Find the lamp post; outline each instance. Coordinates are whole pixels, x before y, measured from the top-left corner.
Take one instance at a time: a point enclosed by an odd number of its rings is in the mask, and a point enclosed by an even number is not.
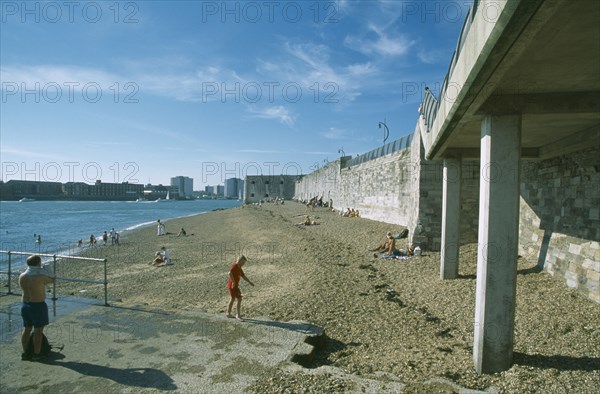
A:
[[[338,148],[338,153],[342,155],[343,156],[345,156],[345,151],[344,153],[343,147],[339,149]]]
[[[384,130],[383,144],[384,146],[389,136],[389,130],[384,119],[384,122],[379,122],[377,127],[381,129],[381,128],[383,124]]]

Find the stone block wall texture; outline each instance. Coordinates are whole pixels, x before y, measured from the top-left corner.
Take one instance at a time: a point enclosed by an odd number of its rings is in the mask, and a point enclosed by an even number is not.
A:
[[[422,142],[420,123],[417,124],[411,146],[411,162],[413,166],[410,201],[411,201],[410,214],[408,226],[410,241],[425,250],[439,250],[441,246],[442,181],[443,173],[442,162],[425,160],[424,146]]]
[[[461,244],[474,243],[478,242],[478,228],[479,206],[480,167],[479,161],[473,160],[463,160],[462,165],[461,203],[461,219],[460,217]]]
[[[340,209],[340,170],[342,163],[351,158],[346,156],[328,164],[299,179],[296,184],[295,189],[295,199],[302,200],[310,200],[313,196],[322,197],[324,202],[333,201],[333,205],[336,209]]]
[[[407,226],[410,203],[409,195],[411,186],[410,178],[412,169],[409,149],[404,149],[397,152],[356,165],[341,168],[340,174],[339,193],[340,209],[353,208],[359,210],[362,217],[398,225]]]
[[[411,147],[412,181],[410,197],[411,205],[409,209],[411,213],[408,225],[411,242],[420,245],[422,249],[438,251],[441,247],[442,199],[443,195],[443,161],[437,161],[425,160],[424,148],[420,135],[422,129],[419,123],[417,123]],[[463,160],[462,165],[460,239],[462,244],[477,242],[479,205],[479,162],[474,160]]]
[[[600,150],[597,146],[582,151],[541,161],[523,161],[521,167],[520,240],[520,253],[536,259],[539,267],[544,269],[553,276],[565,281],[567,286],[576,290],[593,301],[600,303]]]
[[[405,149],[357,165],[347,166],[350,157],[343,157],[301,178],[296,184],[296,198],[307,200],[315,196],[322,197],[324,201],[332,200],[334,209],[345,210],[351,208],[359,210],[361,217],[406,226],[410,204],[409,197],[411,172],[410,159],[410,149]]]

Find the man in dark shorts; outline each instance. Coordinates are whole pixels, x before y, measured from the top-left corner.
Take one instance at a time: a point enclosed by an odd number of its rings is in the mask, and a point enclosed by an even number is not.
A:
[[[233,318],[234,317],[231,313],[233,304],[237,298],[237,313],[235,318],[242,321],[240,310],[241,312],[241,305],[242,295],[239,286],[240,278],[242,278],[246,281],[252,286],[254,285],[245,275],[242,269],[247,260],[245,256],[241,255],[237,260],[236,263],[233,264],[228,273],[228,281],[227,285],[230,298],[227,311],[227,317]]]
[[[34,354],[32,360],[38,360],[42,358],[40,354],[44,327],[49,324],[48,311],[47,305],[45,302],[45,285],[55,282],[51,273],[42,268],[41,258],[36,255],[32,255],[27,260],[28,269],[20,275],[18,281],[22,291],[22,302],[21,315],[23,319],[24,328],[21,339],[23,351],[22,359],[28,359],[26,354],[30,336],[33,327],[33,336]]]

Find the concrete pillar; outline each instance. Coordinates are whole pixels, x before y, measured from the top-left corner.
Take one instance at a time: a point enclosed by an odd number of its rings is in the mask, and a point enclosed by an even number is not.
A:
[[[441,256],[440,279],[453,279],[458,277],[460,234],[461,185],[461,170],[462,160],[460,159],[449,158],[444,159],[443,180],[442,222]]]
[[[477,373],[494,373],[509,369],[512,363],[515,311],[516,283],[516,273],[518,246],[519,206],[519,177],[521,122],[521,115],[492,116],[488,115],[482,120],[481,135],[481,168],[476,301],[473,357]]]

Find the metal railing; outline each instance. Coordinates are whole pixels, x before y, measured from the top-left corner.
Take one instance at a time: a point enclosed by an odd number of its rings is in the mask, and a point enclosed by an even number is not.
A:
[[[46,254],[31,252],[10,251],[0,250],[0,253],[8,255],[8,271],[0,271],[0,274],[8,274],[8,294],[13,294],[12,289],[12,277],[14,273],[12,270],[12,260],[11,256],[16,255],[24,255],[28,256],[33,255],[37,255],[41,257],[53,257],[53,272],[55,279],[64,281],[98,284],[102,284],[104,287],[104,305],[108,307],[108,296],[107,263],[107,259],[92,258],[86,257],[51,254]],[[72,278],[56,277],[56,271],[57,261],[62,259],[81,260],[90,261],[103,262],[103,281],[99,280],[91,280],[76,278]],[[56,280],[53,283],[53,295],[52,300],[57,300],[56,291]]]
[[[435,119],[439,106],[439,102],[430,89],[426,87],[425,90],[425,95],[422,103],[420,109],[420,114],[423,116],[425,124],[427,127],[427,131],[429,131],[429,128],[432,124]]]
[[[424,118],[428,133],[436,117],[440,102],[444,99],[450,78],[455,68],[459,56],[462,50],[465,41],[478,8],[479,0],[474,0],[472,5],[469,10],[463,24],[458,40],[457,45],[454,51],[446,74],[440,89],[440,90],[437,100],[428,88],[425,88],[426,92],[421,107],[421,114]]]
[[[399,139],[386,144],[349,160],[343,163],[342,168],[345,168],[360,164],[398,151],[409,148],[412,141],[413,133],[410,134]]]

